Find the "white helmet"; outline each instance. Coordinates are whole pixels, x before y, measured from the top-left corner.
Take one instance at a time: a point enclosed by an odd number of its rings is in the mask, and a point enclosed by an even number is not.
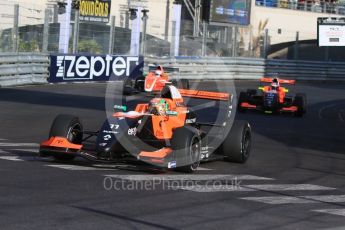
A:
[[[156,70],[155,73],[156,76],[161,76],[162,72],[161,70]]]

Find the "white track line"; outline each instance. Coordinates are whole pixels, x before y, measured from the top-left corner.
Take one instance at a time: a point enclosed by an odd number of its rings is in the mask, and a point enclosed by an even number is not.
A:
[[[0,149],[0,154],[9,154],[9,152],[5,151]]]
[[[239,181],[244,180],[275,180],[271,178],[261,177],[250,175],[240,175],[216,174],[214,175],[210,174],[206,174],[184,175],[172,175],[162,174],[160,175],[103,175],[106,177],[110,177],[124,180],[139,181],[157,180],[174,181],[189,181],[193,180],[198,181],[221,180],[235,180]]]
[[[196,170],[201,171],[212,171],[213,169],[206,168],[202,167],[198,167],[198,169]]]
[[[345,195],[323,195],[319,196],[298,196],[294,197],[288,196],[280,196],[260,197],[248,197],[240,198],[240,199],[259,202],[269,204],[297,204],[318,203],[324,202],[329,203],[341,203],[345,202]]]
[[[25,160],[17,156],[1,156],[0,159],[2,160],[17,161],[23,161]]]
[[[306,190],[310,191],[325,190],[334,190],[335,188],[328,187],[315,185],[311,184],[264,184],[262,185],[246,185],[243,187],[250,188],[255,190],[274,191],[301,191]]]
[[[67,170],[76,171],[99,171],[110,170],[105,168],[100,168],[84,166],[75,165],[61,164],[56,164],[52,165],[47,165],[45,166],[56,168]],[[110,169],[113,170],[115,169]]]
[[[0,143],[0,147],[39,147],[39,144],[35,143]]]
[[[26,152],[35,153],[39,153],[39,149],[35,148],[36,149],[14,149],[11,151],[17,151]]]
[[[323,108],[319,109],[318,114],[319,119],[323,119],[322,113],[325,109],[330,108],[336,106],[336,104],[331,104],[333,105],[329,105],[322,107]]]
[[[281,196],[274,196],[270,197],[249,197],[239,198],[245,200],[258,202],[268,204],[278,205],[279,204],[298,204],[313,203],[317,203],[316,201],[303,199],[297,197]]]
[[[50,159],[48,158],[44,158],[36,156],[0,156],[0,160],[17,161],[46,161]]]
[[[245,185],[241,186],[240,180],[237,178],[237,183],[235,182],[232,184],[228,185],[212,184],[212,183],[205,185],[185,186],[181,186],[178,188],[185,190],[196,192],[241,192],[264,191],[271,192],[274,191],[315,191],[330,190],[334,190],[335,188],[321,186],[309,184],[279,184],[275,185],[275,184],[252,185]]]
[[[318,210],[313,210],[311,211],[317,212],[329,214],[334,215],[345,216],[345,209],[322,209]]]

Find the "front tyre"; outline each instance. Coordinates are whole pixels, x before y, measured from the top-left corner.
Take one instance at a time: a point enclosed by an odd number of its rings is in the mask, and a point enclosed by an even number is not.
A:
[[[71,115],[67,115],[61,114],[56,117],[51,127],[49,135],[49,138],[54,137],[64,137],[70,142],[74,144],[80,144],[82,143],[83,133],[83,128],[82,124],[79,119],[79,118]],[[76,156],[66,155],[57,155],[53,157],[58,160],[66,161],[70,161],[74,159],[75,157]]]
[[[251,128],[248,122],[246,121],[235,121],[230,131],[224,140],[220,148],[221,151],[225,157],[225,160],[228,161],[238,163],[245,163],[249,157],[251,148]]]
[[[174,152],[175,158],[177,162],[177,166],[176,171],[188,173],[192,173],[196,171],[199,166],[201,158],[201,139],[198,130],[195,128],[190,126],[186,126],[176,129],[174,132],[173,138],[171,140],[171,145]]]

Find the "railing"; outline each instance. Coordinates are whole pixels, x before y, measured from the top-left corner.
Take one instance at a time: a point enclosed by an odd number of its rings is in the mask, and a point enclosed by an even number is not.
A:
[[[47,79],[49,75],[48,66],[49,68],[49,56],[44,54],[24,53],[20,54],[8,53],[2,53],[0,56],[0,86],[23,85],[28,84],[32,84],[47,83]]]
[[[257,79],[266,76],[274,76],[291,78],[303,80],[345,80],[345,63],[339,62],[327,62],[305,61],[297,61],[283,60],[251,58],[197,58],[191,59],[189,58],[161,59],[146,58],[145,60],[146,64],[157,64],[176,67],[180,68],[180,75],[182,78],[197,79]]]
[[[179,68],[181,78],[192,79],[206,79],[210,80],[233,79],[257,79],[264,76],[277,76],[283,78],[293,78],[299,80],[338,80],[345,81],[345,63],[341,62],[327,62],[305,61],[277,60],[273,59],[247,58],[182,58],[145,58],[145,65],[154,64]],[[25,53],[21,54],[0,54],[0,86],[22,85],[31,84],[47,83],[47,79],[49,75],[49,56],[44,54],[38,54]]]
[[[272,7],[282,8],[296,10],[307,11],[321,13],[334,14],[345,15],[345,6],[344,2],[340,3],[329,1],[318,1],[302,0],[304,1],[298,0],[256,0],[255,2],[257,6]]]
[[[328,62],[306,61],[302,61],[280,60],[273,60],[271,59],[266,61],[266,74],[274,75],[276,73],[281,76],[291,77],[293,78],[305,80],[340,80],[345,81],[345,62]]]

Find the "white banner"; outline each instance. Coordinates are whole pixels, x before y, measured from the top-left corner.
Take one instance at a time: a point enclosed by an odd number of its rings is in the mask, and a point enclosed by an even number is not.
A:
[[[345,46],[345,25],[339,24],[340,25],[335,24],[333,25],[319,25],[319,32],[318,34],[319,46]]]

